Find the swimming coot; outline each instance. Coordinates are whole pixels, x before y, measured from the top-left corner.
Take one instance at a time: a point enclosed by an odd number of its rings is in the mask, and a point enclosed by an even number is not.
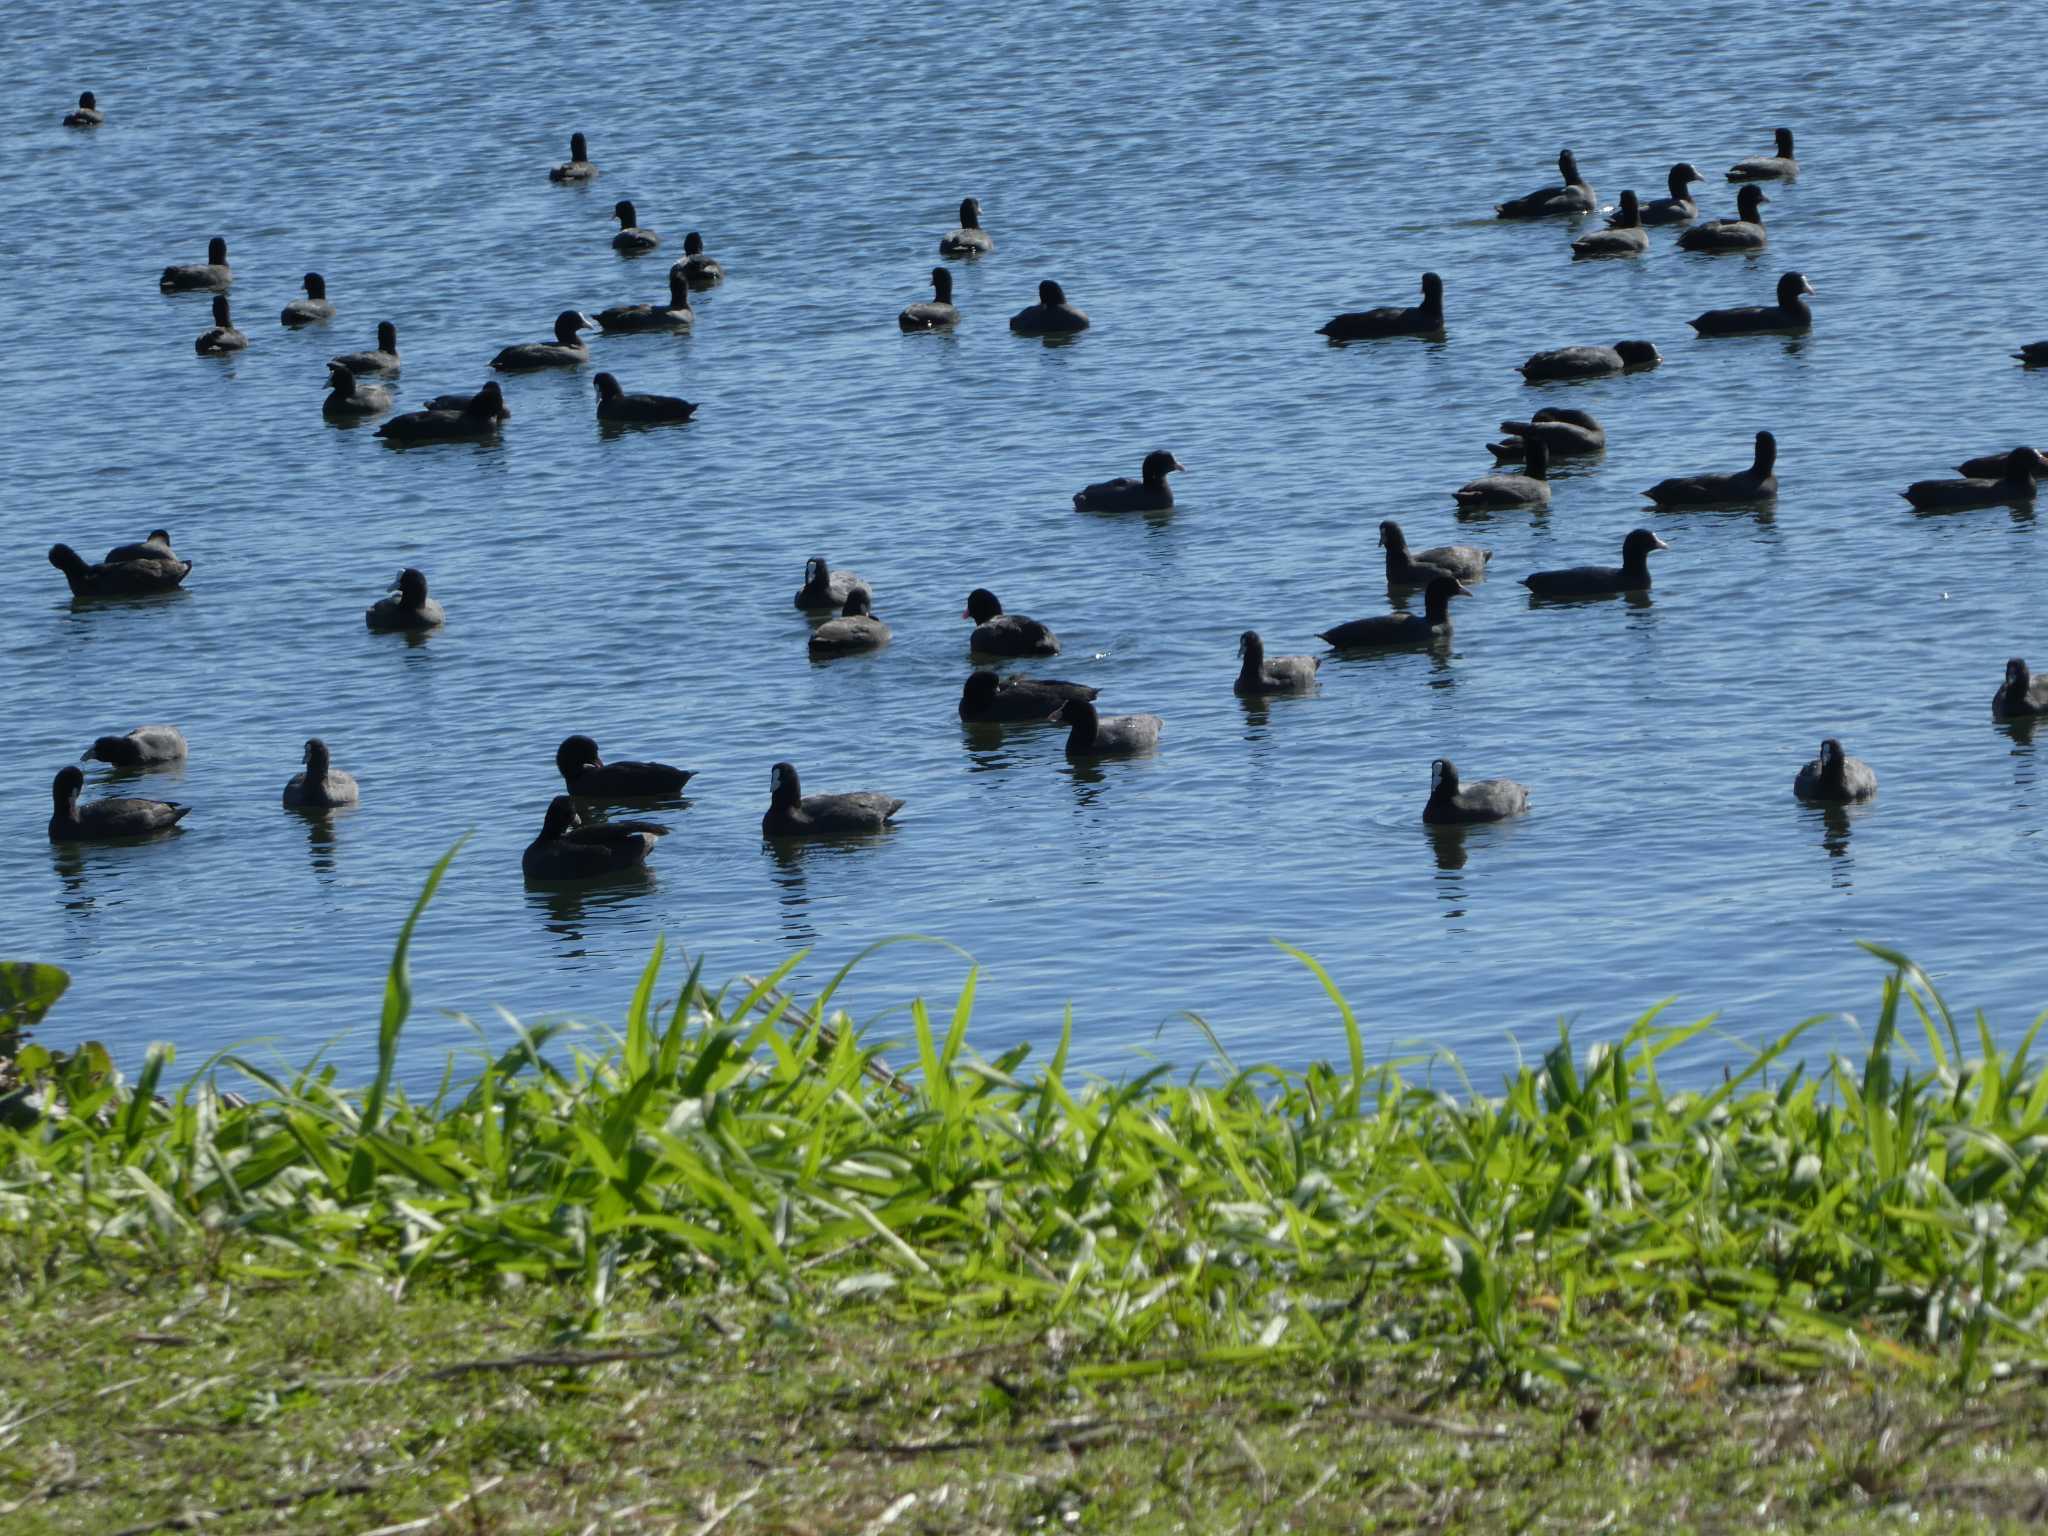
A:
[[[1607,228],[1581,237],[1572,243],[1573,260],[1643,254],[1648,248],[1648,235],[1642,224],[1637,197],[1633,190],[1623,190],[1619,195],[1619,205]]]
[[[61,125],[76,128],[93,128],[104,124],[104,113],[97,107],[95,93],[86,90],[80,94],[76,108],[65,115]]]
[[[1778,487],[1774,469],[1777,450],[1774,435],[1766,430],[1756,433],[1752,466],[1734,473],[1704,473],[1691,476],[1666,478],[1642,493],[1660,507],[1701,506],[1759,502],[1775,498]]]
[[[1709,336],[1779,332],[1803,332],[1811,328],[1812,314],[1803,296],[1818,294],[1802,273],[1790,272],[1782,275],[1777,284],[1777,304],[1769,306],[1750,306],[1711,310],[1688,322],[1700,336]]]
[[[1444,332],[1443,287],[1439,274],[1427,272],[1421,278],[1422,303],[1412,307],[1380,307],[1365,311],[1340,313],[1317,332],[1335,342],[1397,336],[1434,336]]]
[[[1593,189],[1581,176],[1573,153],[1568,149],[1560,153],[1557,163],[1563,184],[1540,187],[1524,196],[1495,205],[1496,217],[1503,219],[1530,219],[1561,215],[1578,215],[1591,212],[1596,205]]]
[[[245,349],[248,344],[248,337],[234,325],[230,313],[229,299],[225,293],[217,293],[212,300],[212,327],[198,336],[194,341],[195,352],[201,355],[223,355]]]
[[[881,832],[905,802],[899,798],[872,791],[865,791],[803,796],[797,769],[788,762],[777,762],[771,770],[771,804],[762,821],[763,836],[775,837],[852,835]]]
[[[644,761],[604,762],[594,739],[581,733],[564,738],[554,758],[569,795],[592,799],[639,799],[669,797],[680,794],[695,772],[658,762]]]
[[[138,768],[185,761],[188,754],[186,741],[178,727],[170,725],[149,725],[138,727],[123,735],[102,735],[81,756],[81,761],[96,760],[119,768]]]
[[[400,372],[396,325],[389,321],[379,322],[377,331],[378,345],[374,350],[341,354],[330,360],[358,374],[370,373],[393,376]]]
[[[638,226],[635,206],[630,200],[620,200],[615,204],[614,215],[621,227],[611,240],[612,247],[623,254],[636,255],[656,248],[660,243],[659,234]]]
[[[596,317],[598,327],[607,332],[632,332],[687,329],[693,325],[695,315],[688,298],[688,282],[683,273],[672,267],[669,274],[670,296],[668,302],[618,305],[599,311]]]
[[[1489,451],[1501,462],[1520,462],[1525,456],[1528,438],[1541,438],[1551,458],[1594,455],[1604,452],[1606,445],[1604,427],[1589,413],[1571,408],[1545,407],[1534,412],[1528,421],[1503,420],[1498,429],[1509,436],[1488,444]]]
[[[977,624],[970,637],[970,652],[1001,656],[1048,656],[1059,653],[1060,643],[1054,633],[1037,620],[1021,615],[1005,613],[999,599],[988,589],[978,588],[969,593],[961,618],[972,619]]]
[[[868,589],[856,587],[848,593],[840,616],[829,620],[812,631],[807,644],[812,657],[824,657],[877,649],[887,644],[892,635],[888,625],[872,615]]]
[[[2021,361],[2029,367],[2048,366],[2048,341],[2025,343],[2020,351],[2010,355],[2016,359]]]
[[[424,409],[404,413],[378,426],[376,436],[400,445],[425,442],[475,440],[494,436],[509,413],[499,385],[491,380],[470,397],[452,396],[435,397]]]
[[[171,548],[171,540],[167,530],[157,529],[151,531],[143,542],[122,544],[110,549],[104,559],[105,563],[144,560],[160,560],[175,561],[176,557]]]
[[[359,787],[352,775],[332,768],[329,750],[323,739],[312,738],[305,743],[302,757],[303,771],[290,779],[282,791],[282,804],[285,808],[315,810],[353,806],[359,803]]]
[[[281,324],[294,328],[330,320],[336,313],[335,307],[327,297],[324,277],[316,272],[308,272],[301,279],[306,296],[289,302],[281,311]]]
[[[1501,508],[1539,508],[1549,506],[1551,491],[1547,478],[1549,451],[1543,438],[1528,439],[1524,452],[1525,474],[1498,474],[1482,477],[1466,484],[1453,493],[1456,504],[1465,509]]]
[[[1622,565],[1618,567],[1580,567],[1537,572],[1523,578],[1521,583],[1538,597],[1587,597],[1648,590],[1652,586],[1647,557],[1654,551],[1667,550],[1670,546],[1649,529],[1632,530],[1625,538],[1622,547]]]
[[[2035,680],[2024,658],[2014,657],[2007,662],[2003,679],[1991,701],[1992,719],[1997,720],[2030,718],[2048,715],[2048,678]]]
[[[1423,811],[1423,822],[1437,826],[1497,821],[1525,813],[1528,808],[1528,790],[1517,781],[1501,778],[1462,784],[1454,763],[1441,757],[1431,764],[1431,789]]]
[[[1761,216],[1761,205],[1769,200],[1760,187],[1750,184],[1742,187],[1738,195],[1738,216],[1734,219],[1716,219],[1696,224],[1682,232],[1678,240],[1679,249],[1706,252],[1756,251],[1764,249],[1769,242]]]
[[[795,594],[794,606],[806,610],[837,609],[842,607],[851,591],[868,586],[856,573],[849,570],[831,570],[823,557],[813,557],[806,562],[804,583]]]
[[[587,141],[583,132],[572,133],[568,161],[549,168],[549,179],[553,182],[574,182],[594,179],[601,174],[599,168],[588,159]]]
[[[81,806],[78,799],[85,780],[80,768],[70,764],[58,771],[53,782],[53,813],[47,830],[51,842],[99,841],[138,838],[169,830],[191,811],[188,805],[129,797],[109,797]]]
[[[490,365],[495,370],[508,372],[531,371],[560,366],[575,366],[589,361],[589,346],[579,339],[578,332],[595,327],[596,322],[590,317],[577,311],[564,311],[559,314],[554,329],[555,341],[547,343],[518,344],[505,347],[494,357]]]
[[[1846,755],[1838,738],[1826,738],[1821,744],[1818,756],[1801,767],[1795,777],[1794,792],[1799,798],[1812,801],[1843,802],[1871,798],[1877,791],[1877,777],[1865,761]]]
[[[1170,451],[1154,450],[1143,459],[1140,478],[1121,477],[1088,485],[1074,495],[1073,504],[1077,510],[1106,511],[1160,511],[1173,507],[1174,497],[1166,478],[1171,472],[1185,472],[1185,466]]]
[[[1992,702],[1993,719],[2021,718],[2048,715],[2048,679],[2034,680],[2025,659],[2013,657],[2007,663],[2003,682],[1995,693]]]
[[[1400,612],[1347,621],[1319,634],[1319,638],[1336,648],[1397,647],[1431,643],[1448,637],[1453,629],[1448,609],[1451,597],[1472,595],[1469,589],[1451,575],[1432,576],[1425,589],[1425,612],[1422,616]]]
[[[530,880],[561,881],[599,878],[642,866],[667,828],[644,821],[583,823],[570,795],[554,796],[545,814],[543,828],[522,854],[522,873]]]
[[[683,245],[685,255],[670,267],[672,276],[679,270],[692,288],[706,288],[721,282],[726,275],[721,263],[706,252],[704,240],[699,232],[692,231],[685,234]]]
[[[1968,478],[1999,478],[2005,473],[2012,450],[2008,449],[1971,458],[1956,466],[1958,474]]]
[[[1530,382],[1601,377],[1658,364],[1662,359],[1653,344],[1643,340],[1621,341],[1612,347],[1578,345],[1535,353],[1517,370]]]
[[[1688,190],[1690,183],[1704,180],[1704,175],[1688,162],[1682,162],[1672,167],[1667,179],[1668,197],[1643,203],[1640,208],[1640,217],[1643,223],[1652,225],[1688,223],[1697,217],[1698,209]]]
[[[601,372],[592,380],[597,397],[596,415],[599,422],[631,424],[681,423],[689,421],[698,408],[697,404],[679,398],[662,395],[624,392],[615,376],[608,372]]]
[[[165,292],[188,291],[224,291],[234,280],[228,262],[228,248],[224,238],[215,236],[209,242],[207,263],[200,265],[172,265],[165,268],[160,279],[160,290]]]
[[[1998,478],[1939,479],[1914,482],[1901,494],[1918,510],[1952,510],[2030,502],[2036,498],[2039,477],[2048,470],[2048,459],[2031,448],[2020,447],[2008,452]]]
[[[981,206],[977,199],[970,197],[963,200],[959,208],[959,226],[942,236],[939,242],[939,253],[943,256],[973,256],[991,252],[993,248],[992,237],[980,226]]]
[[[1462,581],[1482,581],[1493,552],[1474,546],[1465,545],[1439,546],[1411,554],[1401,524],[1391,519],[1379,523],[1378,542],[1385,551],[1385,566],[1388,583],[1393,587],[1423,587],[1441,575]]]
[[[1727,179],[1732,182],[1796,178],[1798,172],[1792,130],[1781,127],[1774,130],[1775,153],[1769,156],[1753,157],[1739,162],[1727,171]]]
[[[1322,658],[1304,655],[1266,657],[1262,638],[1256,631],[1246,630],[1240,637],[1238,648],[1241,665],[1232,689],[1239,695],[1258,695],[1300,692],[1313,686]]]
[[[179,586],[192,568],[192,562],[171,557],[152,557],[88,564],[68,545],[60,543],[49,549],[48,561],[64,574],[75,598],[142,596],[169,591]]]
[[[1002,678],[992,671],[976,670],[966,679],[958,708],[960,718],[967,722],[1046,722],[1050,713],[1072,699],[1092,701],[1099,694],[1099,689],[1066,681],[1018,676]]]
[[[1067,699],[1048,718],[1055,723],[1067,723],[1070,727],[1066,750],[1069,756],[1100,757],[1128,755],[1146,752],[1156,747],[1163,729],[1162,717],[1149,714],[1101,716],[1092,700]]]
[[[952,301],[952,276],[947,268],[937,267],[930,272],[934,294],[932,301],[913,303],[900,312],[898,319],[900,329],[905,332],[933,331],[954,326],[961,316]]]
[[[335,418],[359,419],[390,409],[393,399],[388,391],[378,386],[359,384],[354,373],[338,360],[328,363],[330,392],[323,399],[322,410],[324,415]]]
[[[1061,284],[1048,280],[1038,284],[1039,302],[1017,313],[1010,320],[1010,330],[1019,334],[1044,336],[1076,333],[1090,327],[1089,317],[1067,302]]]
[[[424,631],[442,626],[445,622],[445,613],[441,604],[429,596],[427,579],[420,569],[408,567],[400,572],[396,582],[397,590],[385,596],[366,610],[366,624],[370,630],[383,632],[406,631]]]

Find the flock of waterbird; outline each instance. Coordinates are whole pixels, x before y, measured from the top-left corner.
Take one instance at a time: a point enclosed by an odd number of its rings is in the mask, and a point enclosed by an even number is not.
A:
[[[641,820],[586,821],[579,805],[674,800],[693,773],[658,762],[605,761],[592,737],[576,733],[563,740],[555,759],[564,783],[521,861],[529,879],[591,879],[642,865],[667,827]],[[1703,220],[1689,187],[1706,178],[1687,161],[1671,167],[1667,197],[1646,202],[1625,189],[1607,225],[1572,242],[1573,260],[1634,257],[1648,250],[1650,226],[1677,226],[1682,250],[1755,253],[1767,247],[1761,183],[1798,177],[1792,132],[1777,128],[1773,154],[1739,161],[1725,175],[1740,186],[1735,218]],[[1337,650],[1429,647],[1448,641],[1451,603],[1484,579],[1492,552],[1469,544],[1411,550],[1398,522],[1378,525],[1390,592],[1422,594],[1423,607],[1340,622],[1318,636]],[[976,669],[964,684],[958,715],[969,724],[1063,722],[1072,757],[1130,756],[1155,749],[1164,725],[1156,714],[1100,715],[1093,686]],[[696,321],[689,294],[725,280],[725,271],[693,231],[669,274],[668,300],[558,314],[552,340],[503,347],[489,365],[503,375],[585,365],[592,354],[582,334],[688,330]],[[1500,425],[1504,438],[1488,446],[1503,468],[1453,493],[1461,512],[1547,508],[1551,459],[1604,453],[1606,430],[1586,411],[1549,406]],[[813,622],[808,649],[820,658],[876,649],[891,639],[867,581],[813,557],[793,604]],[[858,836],[882,831],[905,802],[875,791],[805,796],[794,765],[774,764],[764,836]],[[79,600],[146,596],[176,589],[192,570],[161,529],[90,564],[63,543],[48,554]],[[55,776],[52,841],[133,839],[167,831],[189,814],[187,805],[121,795],[80,804],[84,773],[73,763]],[[2024,445],[1961,464],[1961,479],[1918,481],[1903,493],[1917,510],[1948,510],[2032,501],[2048,457]],[[396,446],[492,438],[512,414],[495,379],[469,394],[443,394],[381,423],[376,434]],[[1776,498],[1776,439],[1760,430],[1748,469],[1669,478],[1643,493],[1660,508],[1750,505]],[[1564,600],[1647,592],[1650,554],[1670,547],[1651,530],[1638,527],[1623,539],[1621,564],[1535,572],[1521,579],[1537,600]],[[322,412],[331,419],[366,420],[392,410],[391,393],[368,380],[400,373],[396,326],[380,321],[376,348],[333,357]],[[1506,778],[1464,783],[1449,759],[1435,759],[1422,820],[1438,826],[1498,820],[1527,811],[1528,789]],[[974,657],[1028,658],[1058,655],[1060,641],[1042,621],[1005,611],[995,593],[977,587],[964,605]],[[1339,314],[1319,331],[1333,344],[1445,334],[1444,285],[1436,273],[1423,274],[1421,304]],[[199,354],[230,354],[250,344],[234,323],[226,294],[233,281],[225,238],[213,237],[205,264],[167,266],[162,293],[211,293],[213,325],[194,342]],[[1701,337],[1804,332],[1813,324],[1806,276],[1790,271],[1778,280],[1775,304],[1707,311],[1689,323]],[[1519,367],[1531,383],[1631,373],[1662,361],[1650,341],[1540,351]],[[1146,454],[1138,476],[1090,484],[1072,496],[1076,510],[1157,513],[1174,505],[1168,476],[1185,467],[1166,449]],[[1841,804],[1875,795],[1876,773],[1830,737],[1794,777],[1800,798]],[[1243,632],[1234,690],[1243,696],[1302,692],[1315,686],[1320,656],[1269,656],[1257,631]],[[1559,155],[1560,181],[1495,206],[1502,220],[1585,219],[1600,207],[1569,149]],[[284,806],[319,813],[358,803],[359,787],[315,738],[283,792]],[[176,727],[158,725],[98,738],[83,756],[129,773],[184,761],[188,747]],[[446,622],[421,570],[410,567],[365,617],[370,630],[422,634]],[[599,421],[616,427],[688,422],[698,406],[675,397],[626,392],[611,372],[594,376]],[[1009,326],[1023,336],[1066,337],[1088,329],[1091,320],[1049,279]],[[1997,719],[2048,715],[2048,684],[2013,657],[1991,705]],[[948,268],[932,268],[933,299],[908,305],[897,318],[903,332],[945,330],[960,324]],[[994,253],[978,200],[968,197],[938,247],[941,258],[974,259]],[[324,324],[337,314],[322,274],[309,272],[279,318],[287,329]],[[660,247],[631,200],[616,202],[613,248],[632,257]],[[585,184],[601,175],[580,132],[549,180]],[[63,125],[97,129],[106,119],[89,91]],[[2048,364],[2047,340],[2013,354],[2028,365]]]

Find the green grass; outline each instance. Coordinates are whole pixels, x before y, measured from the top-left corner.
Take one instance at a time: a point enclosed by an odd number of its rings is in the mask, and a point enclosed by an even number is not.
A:
[[[0,1132],[0,1304],[14,1349],[0,1406],[0,1502],[90,1511],[80,1530],[160,1518],[173,1489],[144,1486],[157,1459],[234,1498],[233,1429],[260,1410],[260,1442],[308,1448],[304,1485],[364,1483],[417,1519],[479,1466],[530,1480],[548,1456],[494,1439],[517,1431],[623,1499],[634,1475],[662,1482],[640,1451],[606,1453],[607,1423],[713,1490],[746,1486],[740,1424],[778,1468],[816,1433],[826,1461],[804,1487],[730,1513],[717,1529],[855,1529],[877,1515],[848,1490],[901,1486],[931,1529],[1071,1525],[1047,1467],[1089,1462],[1083,1505],[1112,1530],[1193,1508],[1219,1530],[1275,1519],[1281,1495],[1372,1514],[1336,1528],[1440,1523],[1432,1498],[1500,1528],[1683,1495],[1741,1524],[1761,1499],[1794,1499],[1816,1519],[1939,1483],[1952,1513],[2016,1519],[2035,1457],[2048,1283],[2048,1078],[2029,1059],[2036,1030],[2001,1048],[1981,1018],[1965,1033],[1911,962],[1888,951],[1877,1026],[1861,1059],[1796,1065],[1802,1023],[1708,1088],[1667,1088],[1659,1063],[1711,1027],[1646,1015],[1618,1039],[1582,1051],[1568,1038],[1490,1093],[1441,1091],[1445,1061],[1389,1062],[1315,962],[1343,1032],[1343,1063],[1090,1080],[1068,1070],[1066,1036],[1043,1064],[969,1049],[975,972],[948,1007],[915,1003],[896,1065],[823,994],[801,1007],[779,989],[796,958],[759,982],[664,989],[658,946],[613,1037],[541,1027],[421,1101],[396,1076],[410,996],[406,948],[447,859],[406,921],[386,985],[375,1077],[359,1092],[318,1062],[287,1078],[223,1055],[162,1096],[170,1054],[152,1050],[130,1082],[99,1049],[18,1051],[41,1120]],[[293,1350],[342,1372],[347,1319],[369,1312],[365,1347],[388,1362],[488,1352],[479,1332],[558,1362],[408,1382],[387,1411],[379,1365],[336,1387],[294,1385]],[[2003,1467],[1983,1499],[1931,1470],[1975,1412]],[[92,1439],[124,1448],[100,1498],[48,1493]],[[1077,1456],[1059,1425],[1106,1412],[1117,1456]],[[677,1397],[725,1406],[730,1423],[666,1440]],[[559,1363],[647,1335],[672,1352],[659,1361]],[[424,1462],[402,1425],[441,1416],[453,1451]],[[922,1467],[981,1501],[937,1516]],[[381,1449],[378,1478],[344,1476],[348,1437]],[[192,1394],[161,1404],[179,1350],[190,1350]],[[988,1453],[873,1450],[940,1435]],[[1606,1462],[1601,1479],[1568,1491],[1567,1467]],[[265,1496],[301,1485],[274,1467],[254,1479]],[[1353,1455],[1421,1458],[1397,1476]],[[1703,1457],[1728,1460],[1709,1487],[1688,1471]],[[1505,1439],[1467,1434],[1477,1416],[1511,1425]],[[1627,1428],[1603,1449],[1585,1416]],[[665,1516],[695,1530],[718,1510]]]

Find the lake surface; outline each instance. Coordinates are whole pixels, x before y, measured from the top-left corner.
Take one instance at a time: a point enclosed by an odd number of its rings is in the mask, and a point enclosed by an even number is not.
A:
[[[1897,491],[1970,455],[2043,438],[2048,379],[2006,356],[2048,330],[2037,278],[2045,107],[1996,71],[2038,42],[2023,6],[1433,6],[609,7],[49,5],[16,8],[0,170],[9,289],[0,525],[0,875],[8,953],[61,963],[76,979],[48,1037],[177,1042],[183,1063],[258,1037],[296,1061],[324,1042],[360,1077],[392,939],[434,858],[471,834],[417,937],[409,1072],[427,1081],[495,1010],[617,1021],[657,934],[726,979],[810,950],[792,987],[806,996],[873,939],[942,935],[983,964],[974,1043],[1051,1042],[1071,1004],[1077,1060],[1103,1071],[1208,1054],[1180,1011],[1198,1011],[1239,1059],[1342,1056],[1334,1013],[1274,936],[1317,954],[1355,1002],[1374,1049],[1445,1044],[1488,1069],[1551,1040],[1558,1016],[1604,1035],[1663,997],[1755,1040],[1824,1009],[1873,1010],[1879,968],[1853,941],[1897,944],[2010,1034],[2048,1000],[2038,927],[2048,805],[2037,744],[1988,720],[2006,657],[2048,665],[2041,532],[2031,511],[1915,517]],[[546,337],[556,311],[654,299],[691,228],[728,267],[689,335],[597,338],[591,366],[511,379],[502,442],[405,452],[321,420],[325,358],[400,327],[400,406],[481,383],[499,346]],[[1803,179],[1772,188],[1762,257],[1682,255],[1662,229],[1641,261],[1573,264],[1570,225],[1496,223],[1490,205],[1546,182],[1569,144],[1606,205],[1692,159],[1707,215],[1733,214],[1723,167],[1768,148],[1777,123],[1797,131]],[[644,884],[571,893],[530,890],[519,874],[569,732],[699,771]],[[1070,767],[1055,727],[971,735],[956,718],[975,585],[1053,626],[1066,651],[1036,672],[1099,685],[1104,708],[1166,718],[1155,758]],[[1231,695],[1236,635],[1256,627],[1273,654],[1322,651],[1317,630],[1389,607],[1374,530],[1387,516],[1420,545],[1476,540],[1496,556],[1443,651],[1326,660],[1315,695],[1248,708]],[[124,784],[196,807],[178,833],[144,846],[51,850],[49,779],[97,734],[161,720],[187,732],[189,766]],[[1550,514],[1456,521],[1450,491],[1488,469],[1495,425],[1551,402],[1593,410],[1612,446],[1562,470]],[[815,791],[875,787],[907,799],[895,832],[862,845],[774,850],[758,834],[777,758]],[[60,539],[93,556],[165,524],[196,571],[173,600],[75,607],[43,552]],[[867,577],[895,641],[880,653],[813,665],[791,596],[812,553]],[[1611,562],[1635,525],[1667,538],[1650,601],[1532,607],[1516,578],[1546,566]],[[1758,428],[1778,434],[1782,493],[1770,511],[1653,513],[1638,492],[1665,475],[1745,466]],[[1434,756],[1531,786],[1530,816],[1444,845],[1418,820]],[[912,995],[949,1000],[965,970],[951,950],[903,944],[867,960],[843,999],[894,1028]],[[1330,347],[1314,333],[1337,310],[1412,302],[1423,269],[1445,276],[1449,339]],[[193,355],[209,301],[154,284],[225,234],[248,351],[226,363]],[[1513,367],[1538,348],[1633,337],[1663,348],[1659,370],[1576,387],[1526,388]],[[1787,269],[1818,288],[1812,336],[1698,341],[1683,322],[1711,306],[1766,302]],[[998,244],[956,272],[957,334],[897,332],[970,193]],[[1189,465],[1169,516],[1077,515],[1070,495],[1164,445]],[[1791,776],[1829,733],[1877,768],[1880,797],[1844,820],[1795,803]],[[363,784],[361,809],[312,825],[277,804],[310,734]],[[593,419],[595,371],[703,404],[688,426],[607,437]],[[426,569],[450,623],[422,644],[366,632],[360,614],[408,563]],[[1095,324],[1071,346],[1012,337],[1005,323],[1050,275]],[[339,318],[297,334],[275,321],[307,269],[325,273]],[[665,243],[637,262],[609,249],[620,196]],[[604,176],[586,188],[545,179],[580,128]],[[85,87],[109,116],[96,134],[57,126]]]

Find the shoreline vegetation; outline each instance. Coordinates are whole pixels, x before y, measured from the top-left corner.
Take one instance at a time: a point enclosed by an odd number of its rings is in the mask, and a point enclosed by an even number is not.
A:
[[[1892,1503],[1990,1529],[2041,1515],[2048,1413],[2048,1075],[2032,1059],[2040,1019],[2010,1048],[1953,1017],[1924,973],[1892,950],[1868,1049],[1810,1070],[1794,1056],[1808,1019],[1706,1087],[1667,1088],[1658,1064],[1712,1026],[1649,1014],[1587,1051],[1568,1036],[1492,1091],[1443,1092],[1444,1056],[1370,1063],[1369,1028],[1310,956],[1342,1031],[1342,1063],[1147,1071],[1123,1082],[1069,1076],[1066,1032],[1046,1062],[969,1050],[976,972],[947,1007],[915,1003],[892,1058],[830,1003],[855,960],[807,1007],[779,990],[800,955],[752,984],[663,990],[658,944],[616,1034],[601,1043],[546,1023],[418,1101],[394,1077],[411,993],[406,953],[452,849],[406,918],[386,981],[374,1078],[358,1092],[317,1061],[287,1077],[225,1053],[162,1093],[170,1052],[153,1046],[130,1082],[99,1048],[15,1047],[22,1083],[0,1128],[0,1272],[9,1345],[0,1368],[0,1506],[13,1530],[524,1530],[1523,1529],[1773,1522],[1846,1530]],[[0,1035],[47,1010],[62,972],[7,965]]]

